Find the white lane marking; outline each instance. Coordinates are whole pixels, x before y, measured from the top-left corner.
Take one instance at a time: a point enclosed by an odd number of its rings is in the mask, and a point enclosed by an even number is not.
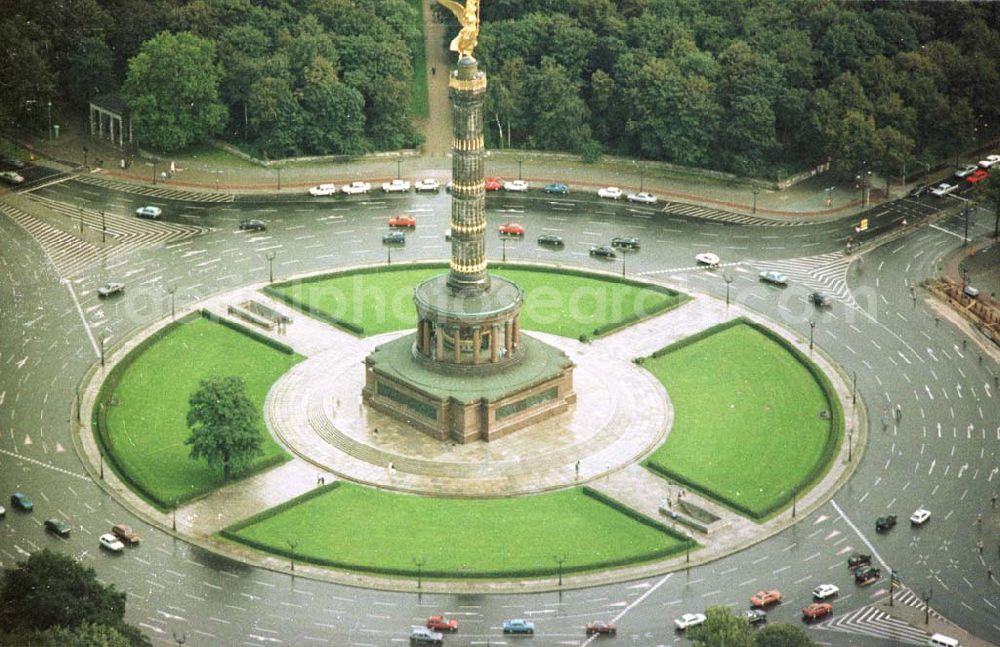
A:
[[[73,288],[72,283],[64,279],[63,282],[70,294],[89,338],[96,356],[100,356],[100,351],[96,340],[88,324],[85,316],[78,299]]]

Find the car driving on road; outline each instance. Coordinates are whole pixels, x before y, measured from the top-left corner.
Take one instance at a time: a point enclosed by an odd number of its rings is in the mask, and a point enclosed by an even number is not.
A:
[[[612,623],[597,621],[586,623],[585,628],[586,635],[603,634],[612,635],[616,635],[616,625]]]
[[[416,226],[416,219],[414,216],[405,214],[394,216],[389,218],[388,223],[389,227],[403,227],[412,228]]]
[[[110,533],[106,533],[99,537],[99,546],[111,552],[119,553],[123,551],[125,546],[116,536]]]
[[[835,596],[839,594],[839,588],[832,584],[822,584],[813,589],[812,594],[815,599],[823,600]]]
[[[16,492],[10,496],[10,503],[13,509],[29,512],[33,510],[33,502],[25,493]]]
[[[25,178],[19,174],[13,171],[5,171],[0,173],[0,178],[5,182],[10,184],[17,185],[22,184],[25,180]]]
[[[720,259],[718,255],[708,252],[696,254],[695,259],[698,264],[705,265],[712,267],[717,267],[720,263]]]
[[[543,245],[557,247],[561,247],[565,244],[563,240],[560,236],[553,234],[545,234],[538,237],[537,242],[538,244]]]
[[[815,620],[831,614],[833,610],[832,604],[820,602],[821,603],[811,603],[802,609],[803,618],[807,620]]]
[[[611,244],[613,247],[625,249],[636,250],[640,249],[640,243],[639,239],[631,237],[616,237],[611,240]]]
[[[520,634],[533,634],[535,627],[533,622],[521,619],[512,619],[503,622],[502,627],[503,633]]]
[[[677,629],[682,631],[695,626],[703,624],[707,619],[705,614],[699,613],[686,613],[675,619],[674,623]]]
[[[623,194],[622,190],[617,187],[606,187],[601,189],[596,192],[600,198],[617,200],[621,198]]]
[[[109,282],[96,289],[99,298],[105,298],[124,292],[124,284],[120,282]]]
[[[782,286],[787,285],[787,277],[783,273],[772,270],[760,272],[759,276],[760,280],[769,283]]]
[[[70,535],[70,527],[66,522],[55,518],[45,519],[44,526],[47,531],[64,538]]]
[[[611,259],[616,258],[616,251],[610,246],[605,245],[601,246],[590,246],[589,255],[592,256]]]
[[[780,602],[782,597],[781,592],[777,590],[763,590],[758,592],[750,598],[750,605],[753,607],[765,607]]]
[[[527,182],[522,180],[516,180],[512,181],[508,181],[504,183],[503,188],[505,191],[512,192],[526,192],[529,187]]]
[[[885,515],[877,518],[875,526],[877,532],[885,532],[891,529],[896,525],[897,519],[896,515]]]
[[[648,192],[637,192],[639,193],[628,194],[626,197],[627,201],[632,202],[646,204],[656,204],[658,200],[656,196]]]
[[[911,524],[914,525],[921,525],[928,521],[931,515],[930,511],[926,509],[921,507],[914,511],[910,518]]]
[[[382,242],[385,244],[405,244],[406,241],[405,232],[400,230],[394,230],[389,232],[388,232],[382,236]]]
[[[555,194],[564,195],[569,194],[569,189],[567,185],[563,183],[548,183],[543,188],[543,192],[550,194]]]
[[[501,236],[523,236],[526,232],[525,228],[520,223],[505,223],[500,225],[498,229]]]
[[[136,216],[142,218],[157,219],[162,215],[162,211],[160,208],[153,206],[144,206],[136,209]]]
[[[264,221],[257,219],[240,220],[239,228],[242,230],[253,231],[266,231],[267,227],[266,223]]]

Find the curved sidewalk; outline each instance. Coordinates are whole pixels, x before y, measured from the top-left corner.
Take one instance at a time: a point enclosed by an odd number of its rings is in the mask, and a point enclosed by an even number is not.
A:
[[[176,511],[176,516],[156,510],[121,483],[109,468],[101,481],[98,476],[100,457],[90,426],[91,415],[85,413],[73,437],[93,479],[143,519],[190,542],[239,561],[278,571],[288,571],[288,560],[263,554],[214,538],[214,533],[224,526],[316,488],[318,477],[330,475],[299,456],[279,467],[229,485]],[[722,517],[719,531],[695,539],[705,544],[685,561],[685,556],[604,572],[564,576],[564,587],[575,588],[643,578],[706,563],[761,542],[811,514],[829,500],[857,466],[865,440],[864,420],[846,422],[856,430],[854,461],[848,461],[847,443],[842,443],[840,452],[822,481],[798,501],[795,519],[786,509],[762,524],[754,523],[692,493],[685,499]],[[697,295],[680,307],[594,342],[580,351],[602,356],[614,355],[625,360],[644,355],[706,327],[740,316],[760,322],[778,331],[808,355],[807,340],[737,306],[728,306],[715,298]],[[601,469],[600,458],[592,471],[582,472],[580,480],[648,516],[663,520],[659,510],[659,501],[675,493],[667,482],[649,473],[635,461],[612,469]],[[425,581],[422,589],[428,592],[507,592],[557,589],[558,583],[554,577],[528,581],[506,582]],[[385,589],[413,590],[414,581],[330,570],[298,563],[295,574],[354,585]],[[316,335],[326,326],[299,313],[291,313],[294,319],[286,333],[275,338],[303,349],[305,344],[320,354],[338,339],[324,335],[326,341],[316,341]],[[812,359],[830,376],[847,416],[852,412],[850,382],[819,352]],[[264,298],[255,285],[210,298],[189,310],[206,307],[219,314],[227,304],[247,297]],[[151,326],[113,350],[108,359],[109,368],[141,341],[170,321],[165,320]],[[92,411],[101,382],[102,368],[95,366],[83,390],[81,407],[84,412]],[[396,476],[379,464],[370,471],[373,480],[391,488]],[[571,467],[565,464],[556,472],[568,487],[577,483]],[[357,458],[344,453],[337,460],[353,461]]]

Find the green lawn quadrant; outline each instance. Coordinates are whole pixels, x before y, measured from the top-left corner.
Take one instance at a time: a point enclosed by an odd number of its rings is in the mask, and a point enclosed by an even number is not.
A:
[[[559,567],[553,557],[564,556],[563,572],[582,571],[660,558],[685,550],[683,537],[636,520],[578,488],[552,493],[498,499],[466,499],[423,497],[385,491],[339,482],[335,488],[285,504],[222,532],[224,536],[257,548],[288,555],[290,542],[295,543],[296,558],[346,569],[407,576],[417,575],[415,561],[422,561],[421,574],[432,577],[516,577],[556,573]]]
[[[521,312],[521,328],[575,338],[593,334],[596,329],[619,322],[625,324],[662,311],[682,302],[685,296],[669,290],[576,273],[503,267],[490,272],[520,284],[525,293],[525,302]],[[445,266],[426,267],[346,273],[318,279],[282,284],[268,288],[268,292],[306,309],[345,323],[367,336],[416,327],[416,313],[412,299],[413,289],[420,281],[447,271]]]
[[[186,423],[188,400],[202,379],[213,376],[237,375],[244,379],[249,398],[261,412],[267,392],[274,381],[300,360],[299,356],[284,354],[239,332],[199,317],[169,331],[138,356],[125,370],[113,394],[115,404],[107,409],[107,437],[114,460],[130,479],[161,505],[190,498],[222,484],[222,468],[210,468],[206,461],[189,459],[190,446],[184,444],[190,433]],[[252,468],[289,457],[272,439],[261,419],[264,455],[256,459]]]
[[[828,456],[832,421],[820,418],[820,411],[831,410],[829,399],[813,375],[788,349],[747,323],[740,323],[658,356],[646,358],[643,365],[663,383],[674,407],[675,420],[667,440],[646,462],[652,468],[754,517],[763,518],[785,502],[816,474],[817,465]]]

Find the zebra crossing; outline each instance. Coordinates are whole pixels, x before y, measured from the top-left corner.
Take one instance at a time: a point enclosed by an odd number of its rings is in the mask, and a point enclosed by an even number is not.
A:
[[[922,646],[927,644],[928,633],[902,620],[894,618],[884,609],[871,606],[864,606],[845,615],[833,617],[811,627],[817,630],[862,635],[893,641],[893,644],[905,644]],[[896,596],[895,603],[925,609],[924,602],[911,590],[905,587]],[[940,619],[939,614],[931,610],[931,614]]]
[[[814,256],[772,261],[747,261],[760,270],[776,270],[785,274],[791,283],[801,285],[830,294],[840,301],[855,308],[857,304],[847,284],[847,270],[855,258],[840,252],[829,252],[824,254]]]
[[[219,203],[234,202],[235,196],[230,193],[192,191],[173,189],[161,186],[148,186],[119,181],[104,177],[92,175],[80,175],[71,179],[77,182],[115,191],[157,198],[191,202],[202,202]]]
[[[721,210],[694,204],[666,201],[661,211],[670,214],[743,225],[782,227],[802,226],[809,223],[802,220],[775,220]]]
[[[94,265],[131,254],[139,249],[183,240],[209,232],[210,228],[192,225],[144,220],[111,212],[100,213],[89,209],[80,208],[36,195],[26,194],[28,198],[37,203],[51,213],[64,215],[72,227],[81,226],[97,232],[104,230],[110,245],[102,246],[84,241],[68,231],[52,225],[8,204],[0,203],[0,211],[17,223],[37,240],[61,278],[71,278],[81,275]]]

